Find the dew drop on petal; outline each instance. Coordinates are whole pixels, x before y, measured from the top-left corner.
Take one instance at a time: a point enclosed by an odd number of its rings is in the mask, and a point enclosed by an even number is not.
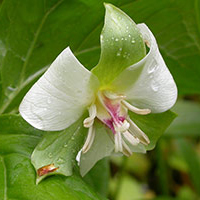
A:
[[[118,39],[117,37],[115,40],[116,42],[120,40]]]
[[[115,55],[120,56],[121,56],[121,53],[120,52],[116,52],[118,53]]]
[[[49,159],[50,158],[52,158],[52,156],[53,156],[51,152],[48,154]]]
[[[58,164],[62,164],[66,161],[62,158],[58,158],[57,161]]]
[[[131,43],[134,44],[135,42],[134,38],[133,40],[132,38]]]
[[[154,58],[150,64],[149,63],[148,70],[149,75],[150,74],[154,72],[156,69],[157,71],[158,65],[158,64],[156,60]]]
[[[151,87],[154,92],[157,92],[159,88],[159,85],[153,80],[152,79]]]
[[[47,100],[48,105],[49,104],[51,103],[51,99],[49,97]]]

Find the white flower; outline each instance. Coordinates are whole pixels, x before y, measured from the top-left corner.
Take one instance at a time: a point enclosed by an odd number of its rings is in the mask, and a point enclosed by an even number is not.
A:
[[[128,156],[132,154],[132,151],[140,151],[141,144],[146,145],[150,143],[149,139],[145,134],[128,116],[128,110],[136,113],[140,115],[163,112],[171,108],[175,103],[177,96],[177,90],[176,85],[160,53],[154,36],[145,24],[138,24],[137,26],[146,44],[150,49],[147,55],[138,62],[126,68],[113,80],[109,83],[109,87],[102,86],[101,82],[95,74],[87,70],[76,58],[68,47],[59,55],[46,72],[33,86],[25,96],[21,104],[19,109],[22,116],[26,121],[36,128],[47,131],[63,130],[79,119],[88,108],[89,113],[89,117],[83,121],[84,127],[88,128],[88,135],[82,150],[85,154],[91,147],[95,138],[95,132],[102,132],[96,137],[96,141],[99,137],[100,148],[103,154],[97,155],[98,159],[112,152],[114,147],[115,152],[121,152]],[[101,128],[94,124],[96,119],[100,120],[104,124]],[[106,134],[106,129],[112,130]]]

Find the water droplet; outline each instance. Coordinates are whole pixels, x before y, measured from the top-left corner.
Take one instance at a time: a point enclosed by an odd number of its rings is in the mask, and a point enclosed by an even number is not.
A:
[[[116,42],[120,40],[118,39],[117,37],[115,40]]]
[[[119,48],[119,51],[122,51],[122,48]]]
[[[133,45],[135,42],[135,40],[133,38],[131,42]]]
[[[68,147],[68,144],[66,142],[64,145],[64,148]]]
[[[117,52],[117,56],[121,56],[121,53],[119,52]]]
[[[130,30],[126,30],[126,33],[130,32],[128,31]]]
[[[128,37],[130,38],[131,36],[129,33]]]
[[[51,99],[49,98],[48,97],[47,103],[50,104],[51,103]]]
[[[124,39],[127,41],[127,38]]]
[[[127,58],[128,53],[126,52],[124,52],[123,58]]]
[[[157,71],[158,65],[158,64],[156,60],[154,58],[150,64],[149,63],[148,70],[149,75],[150,74],[154,72],[156,69]]]
[[[42,109],[45,111],[47,111],[47,108]]]
[[[50,158],[52,158],[53,155],[51,154],[53,153],[49,153],[48,156]]]
[[[110,39],[114,40],[114,37],[113,37]]]
[[[16,88],[14,87],[8,86],[7,89],[12,92],[16,90]]]
[[[126,29],[129,29],[129,26],[126,26]]]
[[[122,36],[121,40],[123,41],[124,39]]]
[[[58,158],[57,161],[58,164],[62,164],[66,161],[62,158]]]
[[[152,80],[151,87],[153,91],[157,92],[159,88],[158,82],[157,84],[156,81]]]

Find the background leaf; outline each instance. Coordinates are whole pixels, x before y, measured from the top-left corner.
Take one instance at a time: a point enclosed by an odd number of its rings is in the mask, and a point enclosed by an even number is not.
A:
[[[74,174],[74,175],[70,177],[58,176],[59,175],[50,177],[38,185],[35,184],[36,177],[35,172],[30,160],[30,156],[32,151],[35,146],[39,141],[44,132],[37,130],[33,128],[28,124],[20,117],[15,115],[5,115],[0,117],[0,185],[0,199],[11,199],[20,200],[24,199],[28,200],[39,199],[37,200],[56,199],[60,199],[67,200],[71,199],[76,200],[84,200],[97,199],[95,200],[103,199],[94,193],[93,190],[88,187],[86,183],[84,183],[80,176]]]
[[[173,108],[173,110],[178,116],[173,122],[170,126],[166,131],[165,136],[168,137],[186,137],[184,136],[196,137],[200,136],[200,131],[199,133],[200,127],[200,107],[199,103],[183,100],[179,100]]]

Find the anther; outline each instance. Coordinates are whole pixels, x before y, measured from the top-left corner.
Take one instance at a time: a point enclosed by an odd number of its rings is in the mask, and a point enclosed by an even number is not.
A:
[[[132,155],[132,152],[127,144],[123,141],[122,140],[123,149],[122,153],[128,157]]]
[[[132,145],[135,146],[139,144],[140,142],[140,140],[132,135],[130,132],[126,131],[123,133],[123,135],[128,142]]]
[[[127,102],[128,101],[122,100],[121,103],[129,110],[137,114],[144,115],[148,114],[152,111],[149,109],[140,109],[136,107],[135,107]]]
[[[83,121],[84,127],[88,128],[92,126],[94,122],[94,118],[95,118],[97,113],[96,106],[97,105],[93,104],[89,107],[88,112],[89,110],[89,117],[87,118]]]
[[[109,91],[104,91],[103,94],[108,98],[112,100],[123,99],[127,96],[121,95],[120,95],[113,93]]]
[[[150,141],[148,137],[135,123],[128,117],[127,116],[127,120],[130,124],[130,129],[129,127],[130,132],[134,134],[140,141],[142,143],[146,145],[147,145],[151,142]]]

